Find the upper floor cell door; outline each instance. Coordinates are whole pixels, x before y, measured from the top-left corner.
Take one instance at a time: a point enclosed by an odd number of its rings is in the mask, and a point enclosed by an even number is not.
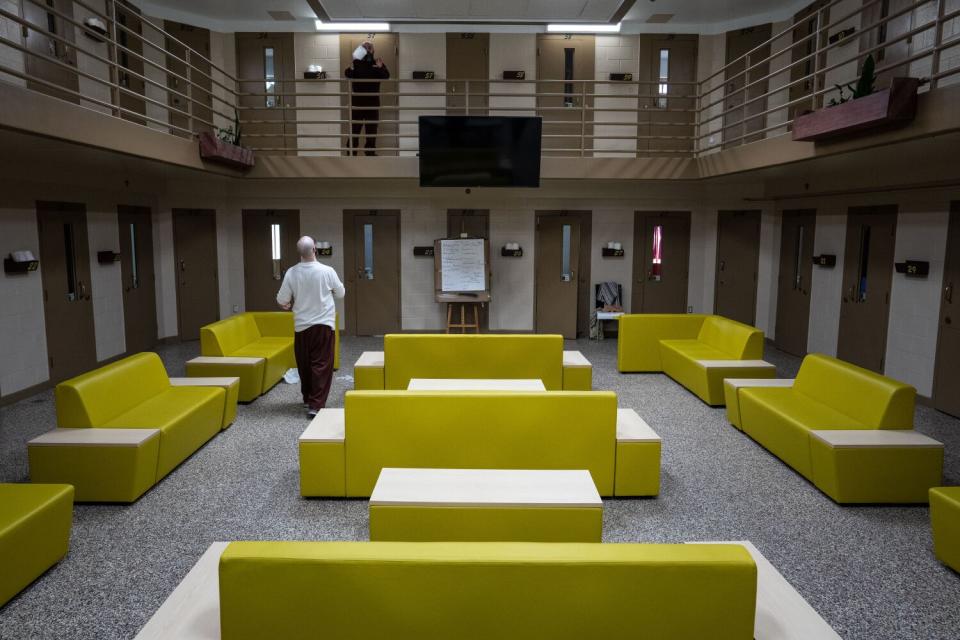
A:
[[[29,53],[25,57],[26,74],[32,79],[26,84],[30,89],[51,95],[78,104],[79,81],[77,71],[77,52],[74,43],[75,26],[69,22],[73,17],[73,0],[39,0],[22,2],[23,18],[32,25],[26,32],[25,45]]]
[[[537,114],[543,118],[543,138],[542,147],[544,155],[592,155],[593,141],[593,98],[595,81],[595,37],[591,35],[549,34],[538,34],[537,39]]]

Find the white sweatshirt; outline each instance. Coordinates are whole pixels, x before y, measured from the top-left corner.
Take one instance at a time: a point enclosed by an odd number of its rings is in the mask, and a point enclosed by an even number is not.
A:
[[[314,325],[323,324],[335,329],[335,316],[336,310],[334,298],[344,298],[345,288],[333,268],[316,261],[298,263],[286,271],[281,287],[277,295],[277,301],[282,305],[293,303],[292,311],[294,315],[295,331],[300,332]]]

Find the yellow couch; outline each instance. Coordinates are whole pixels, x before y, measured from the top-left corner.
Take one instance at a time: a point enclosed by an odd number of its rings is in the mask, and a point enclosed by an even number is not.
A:
[[[927,489],[939,483],[942,475],[943,445],[912,431],[915,395],[913,387],[826,355],[812,354],[805,357],[793,384],[788,387],[745,387],[737,390],[742,430],[838,502],[927,502]]]
[[[16,484],[0,484],[0,607],[63,558],[67,553],[72,522],[74,489],[68,485]]]
[[[59,430],[36,439],[28,446],[32,481],[75,485],[77,501],[115,501],[132,502],[151,486],[161,479],[221,430],[227,397],[222,387],[176,387],[171,385],[164,366],[156,353],[146,352],[128,357],[61,383],[56,387],[55,396]],[[71,440],[69,430],[116,430],[118,435],[138,430],[156,431],[159,437],[139,439],[131,447],[129,438],[110,443],[110,431],[98,431],[99,439],[94,447],[79,437]]]
[[[418,391],[353,391],[346,393],[344,410],[323,410],[299,440],[301,495],[314,497],[327,496],[369,497],[383,467],[414,468],[589,469],[600,495],[655,495],[659,492],[660,438],[618,437],[618,414],[616,396],[613,392],[441,392]]]
[[[775,374],[775,367],[762,361],[764,336],[759,329],[719,316],[691,314],[627,314],[619,318],[618,353],[618,371],[623,372],[664,372],[710,405],[724,405],[723,380],[728,377],[745,378],[772,378]]]
[[[931,488],[929,492],[930,512],[933,539],[935,554],[938,559],[955,571],[960,572],[960,486],[942,487]]]
[[[232,375],[241,377],[240,401],[248,402],[265,393],[278,383],[288,369],[296,367],[293,345],[294,341],[294,328],[293,313],[279,311],[275,312],[247,312],[238,314],[203,327],[200,331],[201,355],[206,357],[263,358],[263,362],[250,368],[227,364],[218,367],[215,363],[204,363],[202,367],[192,372],[188,366],[188,375]],[[334,358],[334,368],[339,369],[339,329],[335,333]]]
[[[374,358],[369,356],[379,352],[367,352],[357,363],[354,370],[356,390],[406,390],[411,378],[450,378],[541,379],[547,390],[590,390],[592,385],[590,363],[581,358],[566,365],[563,338],[559,335],[493,335],[389,334],[384,337],[384,350],[381,356]]]
[[[651,638],[678,640],[747,640],[753,639],[758,570],[748,551],[739,545],[540,543],[233,542],[224,551],[219,564],[220,619],[222,640],[335,638],[339,640],[387,638],[394,640],[561,640]]]

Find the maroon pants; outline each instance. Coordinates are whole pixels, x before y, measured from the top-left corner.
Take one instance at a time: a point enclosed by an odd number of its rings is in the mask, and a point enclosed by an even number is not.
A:
[[[312,409],[317,410],[324,408],[330,389],[333,371],[335,335],[333,329],[325,325],[314,325],[295,333],[294,348],[304,402]]]

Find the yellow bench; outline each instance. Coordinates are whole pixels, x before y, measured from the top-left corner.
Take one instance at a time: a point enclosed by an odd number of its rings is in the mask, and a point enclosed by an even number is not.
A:
[[[742,545],[455,542],[235,542],[228,545],[219,560],[219,604],[222,640],[344,638],[390,638],[394,640],[516,640],[582,640],[586,638],[668,638],[675,640],[750,640],[753,636],[757,598],[757,565]]]
[[[296,366],[293,347],[294,339],[294,324],[292,312],[244,312],[205,326],[200,329],[201,357],[188,361],[186,368],[188,377],[214,377],[235,376],[240,378],[239,400],[243,402],[251,402],[277,384],[287,370]],[[339,368],[339,331],[335,330],[334,369]]]
[[[785,387],[741,387],[736,391],[741,429],[839,503],[926,503],[928,489],[942,480],[943,448],[941,443],[912,431],[915,388],[829,356],[813,354],[805,357],[793,384]]]
[[[154,353],[147,352],[128,357],[59,384],[55,392],[58,428],[27,443],[32,482],[73,484],[77,501],[133,502],[221,430],[226,410],[227,394],[220,386],[172,387],[160,358]]]
[[[651,496],[659,492],[661,443],[659,437],[631,409],[617,409],[614,392],[440,392],[418,391],[353,391],[346,393],[344,409],[323,409],[299,438],[301,495],[313,497],[369,497],[383,467],[418,468],[529,469],[589,469],[600,495]]]
[[[406,390],[411,378],[428,378],[541,379],[547,390],[590,390],[592,386],[592,369],[590,363],[577,351],[563,351],[563,337],[558,335],[475,335],[396,334],[389,334],[384,337],[384,352],[364,352],[354,366],[355,390]]]
[[[72,523],[74,489],[68,485],[22,484],[0,484],[0,607],[63,558],[67,554]]]
[[[955,571],[960,572],[960,487],[941,487],[931,488],[929,492],[931,526],[935,554],[938,559]]]
[[[618,341],[618,371],[623,372],[663,372],[692,392],[709,405],[724,405],[724,378],[774,378],[775,366],[763,361],[763,333],[755,328],[720,316],[691,314],[627,314],[620,317]]]

